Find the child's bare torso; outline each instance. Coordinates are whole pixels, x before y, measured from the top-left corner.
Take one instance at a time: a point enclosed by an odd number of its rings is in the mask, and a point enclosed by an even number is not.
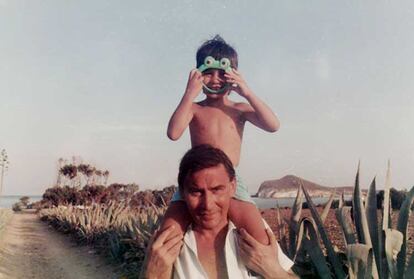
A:
[[[241,107],[237,104],[230,101],[216,106],[207,105],[204,101],[193,104],[193,117],[189,125],[192,146],[203,144],[209,144],[218,148],[222,149],[231,160],[235,167],[239,164],[242,139],[245,121]]]

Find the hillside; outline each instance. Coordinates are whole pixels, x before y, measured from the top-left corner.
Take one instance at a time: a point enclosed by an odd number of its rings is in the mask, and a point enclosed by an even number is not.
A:
[[[338,194],[344,192],[345,195],[352,195],[353,190],[353,186],[337,187],[333,187],[323,186],[301,178],[293,175],[287,175],[279,179],[264,181],[260,186],[256,195],[261,198],[286,198],[295,197],[301,180],[304,187],[308,190],[309,194],[313,197],[328,197],[334,189]]]

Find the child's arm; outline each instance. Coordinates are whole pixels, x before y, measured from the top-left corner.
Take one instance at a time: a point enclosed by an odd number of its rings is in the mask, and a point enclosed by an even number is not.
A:
[[[245,98],[249,102],[250,106],[246,104],[243,108],[245,118],[253,124],[258,127],[269,132],[274,132],[278,130],[280,126],[279,120],[270,108],[261,100],[259,99],[247,85],[240,73],[233,69],[233,71],[225,74],[226,78],[229,83],[238,85],[234,89],[238,94]]]
[[[243,228],[252,236],[259,242],[264,245],[268,245],[269,241],[261,215],[259,211],[255,205],[251,203],[245,201],[241,201],[233,198],[230,203],[229,212],[229,218],[235,225],[239,229]]]
[[[172,116],[169,122],[168,126],[167,135],[171,140],[175,140],[179,139],[184,131],[188,126],[191,121],[193,116],[193,112],[192,108],[194,99],[195,99],[202,89],[202,84],[203,78],[201,73],[197,69],[193,69],[190,73],[186,89],[184,94],[178,106]]]

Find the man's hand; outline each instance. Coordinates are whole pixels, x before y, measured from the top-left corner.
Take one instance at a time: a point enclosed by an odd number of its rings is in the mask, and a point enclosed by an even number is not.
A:
[[[275,237],[272,231],[269,228],[265,230],[270,240],[270,245],[264,245],[257,241],[244,229],[240,229],[238,240],[239,254],[243,261],[246,266],[250,269],[261,275],[265,278],[290,278],[291,274],[287,272],[280,266],[278,258],[278,248]]]
[[[226,82],[232,85],[232,90],[233,90],[243,97],[248,97],[251,93],[251,91],[248,86],[246,82],[242,76],[237,70],[233,69],[231,70],[233,71],[227,72],[225,74]]]
[[[188,95],[195,99],[201,91],[203,86],[203,77],[201,72],[197,69],[192,69],[189,75],[189,76],[186,89],[185,91],[185,95]]]
[[[159,234],[155,233],[151,239],[147,249],[147,253],[145,262],[143,267],[145,270],[142,277],[145,278],[170,278],[172,270],[173,264],[178,256],[183,243],[182,238],[184,237],[180,234],[176,234],[173,225]]]

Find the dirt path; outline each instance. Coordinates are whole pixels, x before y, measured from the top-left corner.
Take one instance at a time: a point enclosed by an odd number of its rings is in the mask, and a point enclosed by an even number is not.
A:
[[[76,279],[85,278],[119,278],[112,267],[105,263],[103,259],[93,253],[90,247],[80,247],[70,241],[69,237],[61,234],[48,227],[48,225],[40,221],[36,214],[32,212],[25,212],[21,214],[14,214],[6,229],[2,233],[0,244],[0,279],[7,278],[37,278],[41,279],[54,278],[72,278]]]

